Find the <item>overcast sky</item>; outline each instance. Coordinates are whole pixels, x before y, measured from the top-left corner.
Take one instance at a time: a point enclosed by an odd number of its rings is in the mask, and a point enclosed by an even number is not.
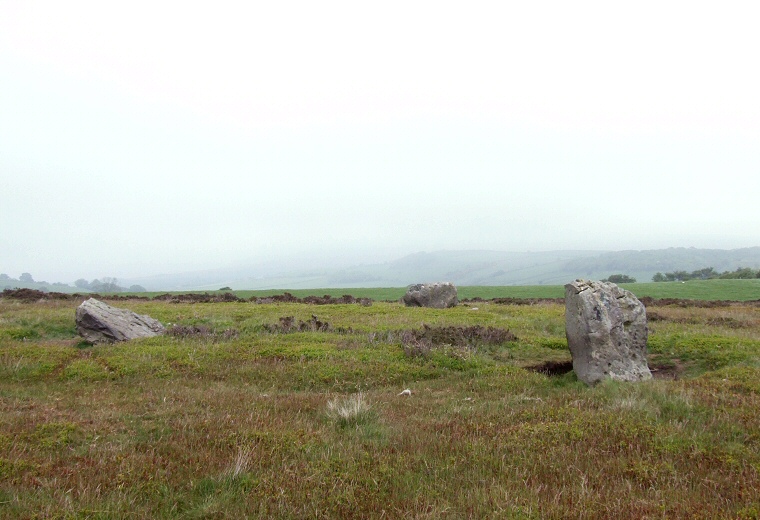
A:
[[[0,0],[0,271],[15,277],[26,271],[51,282],[106,276],[130,277],[295,257],[321,262],[382,262],[413,252],[446,249],[534,250],[687,247],[734,248],[760,245],[760,37],[757,2],[393,2],[214,2],[198,8],[187,2],[142,2]]]

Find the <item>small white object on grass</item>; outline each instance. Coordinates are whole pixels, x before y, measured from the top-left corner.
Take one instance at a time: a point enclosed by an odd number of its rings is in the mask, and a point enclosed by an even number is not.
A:
[[[396,395],[401,396],[410,396],[412,392],[411,391],[410,389],[406,389],[404,390],[398,394]]]

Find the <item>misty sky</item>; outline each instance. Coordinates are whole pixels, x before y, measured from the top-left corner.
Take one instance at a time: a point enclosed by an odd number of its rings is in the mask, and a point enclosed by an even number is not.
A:
[[[0,1],[0,271],[15,277],[25,271],[49,281],[149,275],[296,257],[315,262],[383,262],[412,252],[444,249],[541,250],[568,249],[647,249],[673,246],[727,248],[760,246],[760,31],[756,30],[760,9],[754,2],[351,2],[213,2],[202,8],[186,2]]]

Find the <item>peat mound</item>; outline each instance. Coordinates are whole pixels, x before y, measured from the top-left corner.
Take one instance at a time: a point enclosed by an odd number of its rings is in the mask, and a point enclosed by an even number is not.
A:
[[[299,298],[288,292],[286,292],[281,295],[277,295],[262,297],[251,297],[248,301],[259,304],[284,303],[301,303],[319,305],[348,304],[359,304],[363,306],[371,306],[373,300],[369,298],[357,298],[348,294],[337,298],[329,295],[319,296],[311,295],[303,298]]]
[[[663,315],[655,311],[649,311],[647,314],[647,320],[650,322],[667,322],[691,325],[707,325],[713,327],[721,327],[733,329],[739,329],[752,328],[756,325],[750,321],[737,319],[729,316],[719,316],[704,318],[700,316],[674,317]]]
[[[739,304],[753,305],[753,302],[744,302],[724,300],[695,300],[687,299],[665,298],[657,299],[650,297],[642,297],[638,299],[647,307],[654,306],[675,306],[682,307],[713,308],[726,307]]]
[[[85,294],[77,293],[45,292],[39,290],[24,288],[19,289],[6,289],[0,294],[0,298],[14,299],[26,302],[33,302],[43,300],[82,300],[92,298],[103,300],[112,300],[116,301],[125,300],[149,300],[150,298],[143,296],[132,296],[112,294],[101,295],[97,293],[89,293]]]
[[[226,340],[235,338],[239,335],[239,331],[233,328],[229,328],[221,331],[217,331],[208,326],[200,325],[173,325],[167,329],[166,334],[174,337],[183,338],[204,338]]]
[[[172,303],[216,303],[239,302],[246,301],[227,291],[226,293],[220,294],[198,293],[191,293],[173,294],[167,293],[155,296],[152,300],[165,301]]]
[[[510,297],[486,299],[479,297],[474,297],[460,300],[460,303],[468,304],[475,303],[489,303],[507,305],[530,305],[553,304],[564,304],[564,298],[516,298]]]
[[[404,347],[412,347],[427,350],[434,347],[447,345],[462,348],[473,349],[481,345],[499,345],[506,342],[515,341],[519,339],[509,330],[490,326],[486,327],[478,325],[470,326],[454,326],[432,327],[424,323],[421,329],[408,329],[397,333]]]
[[[33,289],[23,288],[17,289],[4,289],[0,297],[9,299],[13,299],[28,302],[32,302],[40,300],[49,300],[53,299],[58,300],[66,300],[71,299],[71,295],[65,293],[55,292],[45,292]]]
[[[347,334],[354,332],[351,328],[345,328],[341,327],[333,328],[329,322],[319,320],[316,315],[312,315],[308,321],[298,320],[297,323],[293,316],[284,316],[279,318],[279,323],[275,324],[267,324],[263,326],[263,330],[270,333],[316,332],[333,332]]]

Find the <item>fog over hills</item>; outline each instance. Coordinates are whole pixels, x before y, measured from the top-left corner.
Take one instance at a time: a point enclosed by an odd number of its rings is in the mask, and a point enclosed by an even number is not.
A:
[[[639,282],[648,282],[656,272],[691,271],[711,266],[721,272],[743,267],[760,268],[760,246],[732,250],[685,248],[675,248],[635,251],[566,251],[512,252],[480,250],[419,252],[383,263],[333,267],[328,264],[307,267],[306,262],[294,260],[280,264],[239,265],[222,269],[160,275],[122,280],[123,285],[139,284],[150,290],[214,290],[226,286],[236,289],[300,289],[336,287],[397,287],[427,281],[450,281],[458,285],[544,285],[563,284],[576,278],[600,279],[619,273],[635,277]]]
[[[760,245],[757,195],[760,191],[760,75],[753,66],[760,43],[755,2],[732,2],[730,6],[675,2],[624,4],[587,2],[484,2],[448,5],[437,2],[298,2],[223,2],[221,8],[160,2],[72,2],[0,0],[0,231],[0,287],[92,289],[104,284],[160,290],[381,286],[447,278],[459,284],[558,284],[579,276],[604,277],[621,271],[644,282],[659,270],[733,266],[753,262],[753,254],[658,249],[671,247],[750,248]]]

